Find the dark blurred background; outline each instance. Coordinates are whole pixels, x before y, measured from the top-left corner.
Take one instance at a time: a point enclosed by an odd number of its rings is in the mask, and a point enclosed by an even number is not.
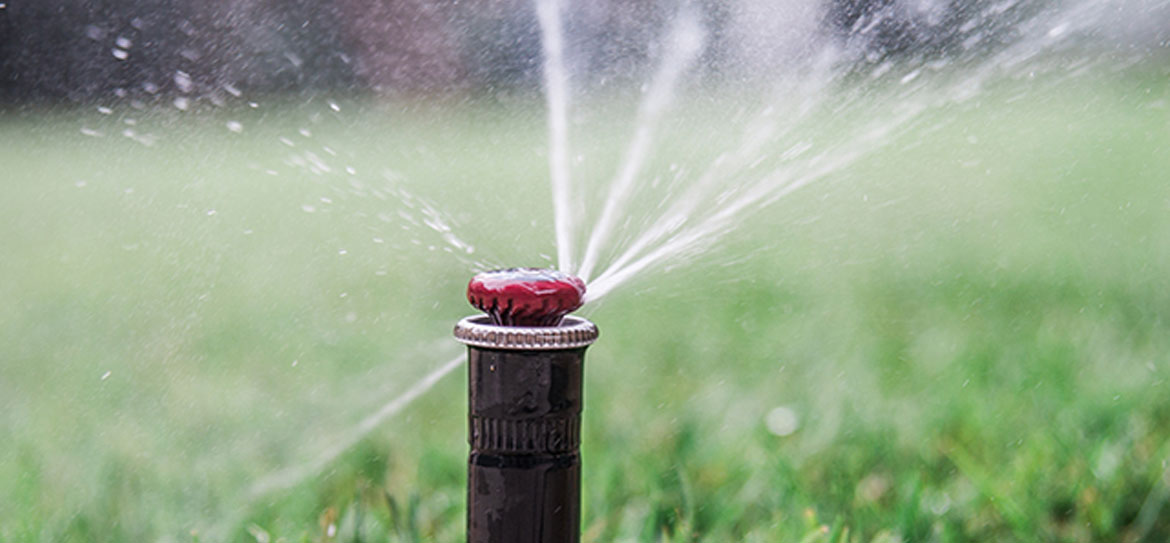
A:
[[[0,99],[9,104],[24,102],[88,102],[99,98],[183,94],[204,96],[322,90],[382,94],[491,93],[538,90],[540,71],[540,38],[532,0],[465,0],[453,3],[422,0],[206,0],[0,0]],[[864,49],[871,63],[891,55],[955,55],[974,29],[983,34],[984,48],[1010,40],[1020,17],[1060,4],[1043,0],[1006,1],[994,6],[956,0],[828,0],[821,2],[782,0],[701,0],[687,5],[698,13],[708,34],[702,74],[734,78],[800,56],[814,34],[836,40],[845,48]],[[663,0],[593,0],[571,3],[565,18],[570,59],[575,73],[589,73],[589,81],[576,82],[586,87],[629,80],[654,56],[657,39],[681,5]],[[1134,29],[1134,21],[1125,21],[1124,34],[1155,46],[1170,20],[1161,12]]]

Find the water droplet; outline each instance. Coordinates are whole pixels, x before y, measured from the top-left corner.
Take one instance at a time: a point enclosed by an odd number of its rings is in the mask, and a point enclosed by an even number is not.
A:
[[[313,213],[317,210],[314,206],[305,204],[307,205],[302,205],[302,210],[307,213]]]
[[[112,109],[108,107],[103,106],[99,106],[97,109],[98,112],[104,115],[109,115],[112,113]]]
[[[100,377],[101,381],[105,381],[106,380],[112,375],[112,371],[107,371]]]
[[[80,180],[74,183],[77,188],[83,188],[87,186],[87,182],[84,180]]]
[[[193,87],[193,82],[190,75],[183,71],[178,70],[173,77],[174,82],[179,91],[186,93],[191,91]]]
[[[227,122],[226,126],[229,131],[237,133],[241,133],[244,128],[240,122],[232,120]]]
[[[213,209],[206,211],[207,216],[213,216],[217,214],[217,211]]]
[[[300,128],[298,131],[301,136],[306,137],[306,138],[311,137],[311,133],[309,129],[305,128]]]
[[[330,101],[329,103],[329,107],[335,112],[339,112],[340,111],[340,107],[337,103]]]
[[[176,97],[173,101],[173,106],[182,111],[187,111],[189,108],[190,102],[188,98],[184,97]]]
[[[340,249],[338,252],[338,254],[343,256],[348,254],[348,251],[344,249]],[[343,292],[342,297],[345,297],[345,295]]]
[[[795,432],[799,427],[799,419],[797,413],[792,409],[786,406],[780,406],[771,410],[765,417],[765,424],[768,430],[773,434],[779,436],[788,436]]]
[[[99,131],[86,127],[82,127],[80,130],[81,134],[91,137],[100,137],[103,135]]]
[[[119,48],[124,49],[129,49],[132,45],[132,41],[129,39],[122,36],[118,36],[115,41],[115,45]]]
[[[114,57],[119,60],[125,60],[129,57],[128,52],[122,49],[115,48],[110,51]]]

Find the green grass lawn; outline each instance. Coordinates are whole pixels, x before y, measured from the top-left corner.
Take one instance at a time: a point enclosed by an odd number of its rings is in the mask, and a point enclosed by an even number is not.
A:
[[[582,530],[585,542],[1167,541],[1170,537],[1170,110],[1165,83],[1083,81],[1027,92],[1007,87],[961,106],[932,111],[884,149],[750,217],[712,250],[640,278],[584,311],[603,331],[587,363]],[[368,414],[458,352],[450,327],[467,313],[463,287],[475,265],[549,265],[554,252],[540,108],[494,105],[396,105],[316,101],[184,114],[129,109],[8,113],[0,126],[0,541],[461,541],[466,456],[464,375],[459,371],[313,476],[282,490],[252,498],[250,487],[270,474],[314,459]],[[625,133],[601,130],[579,143],[592,154],[577,170],[604,179]],[[788,436],[770,432],[767,418],[779,407],[799,422]],[[468,255],[430,226],[437,217],[476,251]]]

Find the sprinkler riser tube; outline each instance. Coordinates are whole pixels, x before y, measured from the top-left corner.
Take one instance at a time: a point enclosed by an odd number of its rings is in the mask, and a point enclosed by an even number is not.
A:
[[[558,351],[508,351],[469,347],[469,404],[468,529],[468,543],[578,542],[580,467],[579,442],[584,348]]]
[[[545,328],[504,327],[487,324],[485,317],[470,317],[456,326],[456,336],[468,346],[468,440],[470,447],[468,464],[467,543],[578,543],[580,531],[580,423],[583,404],[583,366],[586,347],[596,336],[596,327],[583,319],[568,317],[562,326]]]

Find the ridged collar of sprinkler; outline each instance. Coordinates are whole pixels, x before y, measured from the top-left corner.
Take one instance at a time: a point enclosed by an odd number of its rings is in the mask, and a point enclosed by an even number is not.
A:
[[[490,318],[484,314],[463,318],[456,326],[454,332],[455,338],[466,345],[485,348],[515,350],[550,350],[569,349],[588,346],[598,338],[598,329],[592,322],[578,317],[569,316],[563,317],[559,326],[542,327],[501,326],[492,323]]]

